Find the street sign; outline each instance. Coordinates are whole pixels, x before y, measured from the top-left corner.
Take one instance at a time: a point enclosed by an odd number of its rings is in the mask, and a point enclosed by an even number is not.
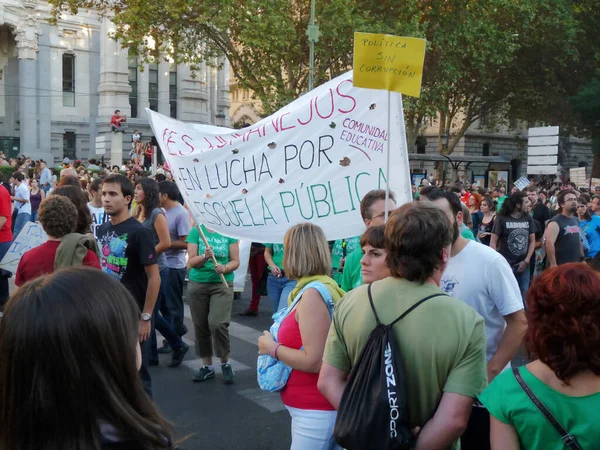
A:
[[[558,161],[558,159],[557,155],[548,155],[546,156],[529,156],[527,160],[527,164],[530,165],[557,165]]]
[[[559,127],[557,126],[551,126],[549,127],[537,127],[529,128],[528,132],[528,136],[530,137],[545,136],[558,136],[559,134]]]
[[[556,175],[557,171],[557,166],[555,165],[543,166],[529,166],[528,164],[527,173],[530,175]]]
[[[528,149],[527,174],[532,175],[556,175],[558,170],[558,155],[559,133],[559,127],[555,126],[549,127],[539,127],[529,128],[528,133]]]
[[[557,146],[559,142],[559,136],[541,136],[537,137],[528,137],[528,147],[539,146]]]

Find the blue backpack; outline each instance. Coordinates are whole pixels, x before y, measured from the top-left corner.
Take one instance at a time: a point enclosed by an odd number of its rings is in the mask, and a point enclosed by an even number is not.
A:
[[[292,368],[269,355],[259,355],[257,363],[257,378],[259,386],[262,390],[269,392],[277,392],[284,388],[291,374]],[[274,322],[270,329],[270,331],[276,342],[279,329],[284,319],[292,312],[306,290],[310,288],[316,289],[320,294],[329,310],[330,318],[332,317],[334,305],[332,296],[328,289],[320,282],[314,280],[302,288],[288,308],[280,310],[273,315]]]

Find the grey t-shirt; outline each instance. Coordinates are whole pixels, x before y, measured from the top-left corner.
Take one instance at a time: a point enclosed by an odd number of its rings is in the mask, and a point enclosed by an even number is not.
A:
[[[180,236],[187,236],[191,229],[191,222],[187,210],[182,205],[178,204],[176,206],[165,211],[166,216],[168,223],[171,242],[179,240]],[[186,268],[186,250],[182,249],[168,249],[165,253],[169,268],[178,269]]]
[[[559,232],[555,243],[556,259],[557,265],[559,265],[571,262],[579,262],[581,255],[580,248],[581,242],[580,231],[580,227],[578,218],[574,216],[570,218],[562,214],[558,214],[549,222],[556,222],[559,228]]]
[[[492,233],[498,235],[498,250],[512,267],[524,260],[529,249],[529,235],[534,234],[536,229],[533,218],[528,213],[519,218],[515,218],[511,216],[497,216],[493,228]]]
[[[153,240],[153,245],[156,246],[159,242],[159,238],[154,225],[156,219],[159,215],[165,213],[159,208],[155,208],[152,212],[150,216],[143,222],[144,227],[148,228],[152,234]],[[165,252],[157,256],[157,263],[159,267],[159,271],[168,268],[167,259]]]

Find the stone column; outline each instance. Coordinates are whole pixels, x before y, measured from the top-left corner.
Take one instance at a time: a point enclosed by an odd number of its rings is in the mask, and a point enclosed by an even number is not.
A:
[[[177,70],[178,74],[178,119],[184,121],[200,123],[209,123],[208,110],[208,96],[206,84],[206,80],[207,76],[205,68],[201,69],[196,75],[196,78],[192,77],[189,66],[183,65],[179,65]]]
[[[20,143],[21,153],[33,158],[41,158],[50,156],[40,154],[38,140],[37,82],[37,54],[39,50],[38,39],[42,32],[36,17],[30,14],[15,28],[15,36],[19,65],[19,93],[20,123]]]
[[[229,75],[229,65],[228,60],[224,57],[218,57],[217,88],[217,125],[228,127],[231,125],[230,114],[229,116],[230,105],[229,86],[230,88]]]
[[[161,55],[161,59],[158,65],[158,112],[163,115],[170,116],[169,89],[169,78],[170,64],[163,59],[166,55]]]
[[[128,52],[120,47],[117,42],[110,38],[109,34],[115,29],[111,21],[105,18],[102,22],[100,38],[100,81],[98,87],[99,98],[97,123],[99,136],[105,135],[105,142],[115,142],[112,134],[116,135],[122,141],[129,141],[129,129],[126,133],[112,133],[110,126],[111,117],[117,109],[129,119],[130,115],[129,95],[131,91],[129,82],[128,59]],[[115,160],[121,158],[118,147],[114,149],[117,154]],[[107,154],[106,157],[112,158],[112,154]]]
[[[137,103],[138,107],[138,117],[146,119],[148,117],[146,112],[146,108],[149,108],[149,65],[144,63],[142,68],[138,67],[137,72],[137,79],[138,87],[137,85],[138,99]]]

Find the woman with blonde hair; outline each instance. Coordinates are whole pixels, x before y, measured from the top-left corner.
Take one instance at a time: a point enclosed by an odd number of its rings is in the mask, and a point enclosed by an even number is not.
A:
[[[331,270],[331,256],[328,244],[322,229],[309,223],[297,224],[289,229],[284,238],[284,257],[283,264],[286,275],[297,282],[296,288],[290,293],[288,314],[281,323],[276,342],[270,332],[265,331],[258,341],[260,354],[269,354],[293,369],[285,386],[281,392],[281,397],[292,418],[292,450],[313,449],[339,449],[332,434],[337,413],[334,408],[317,389],[317,383],[326,340],[331,321],[333,306],[344,294],[335,281],[328,276]]]

